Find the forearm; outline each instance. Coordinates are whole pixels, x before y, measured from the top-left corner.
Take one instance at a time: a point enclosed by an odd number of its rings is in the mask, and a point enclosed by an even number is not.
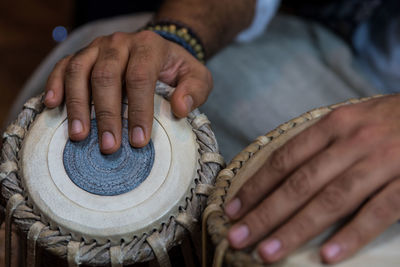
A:
[[[222,48],[231,42],[237,34],[251,24],[255,8],[256,0],[166,0],[156,15],[155,20],[175,20],[183,23],[189,26],[199,37],[203,43],[207,58],[211,57]]]

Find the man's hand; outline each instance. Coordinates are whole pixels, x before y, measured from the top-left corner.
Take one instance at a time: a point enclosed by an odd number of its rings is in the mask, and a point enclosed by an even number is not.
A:
[[[64,96],[67,108],[70,139],[77,141],[82,140],[88,136],[90,129],[90,112],[89,105],[92,97],[94,103],[99,132],[99,140],[101,151],[107,154],[115,152],[121,145],[121,102],[122,90],[126,90],[128,101],[129,133],[131,146],[144,147],[150,140],[153,117],[153,108],[154,90],[157,79],[176,87],[171,99],[172,110],[177,117],[184,117],[195,108],[204,103],[212,87],[212,78],[208,69],[183,48],[169,41],[150,31],[145,31],[137,33],[117,33],[95,39],[90,45],[74,55],[66,57],[57,63],[47,81],[45,103],[47,107],[52,108],[59,106],[63,102]]]
[[[257,250],[262,259],[268,263],[279,261],[300,246],[320,233],[339,220],[356,212],[353,218],[321,247],[322,260],[328,263],[336,263],[348,258],[400,218],[400,94],[371,100],[364,103],[341,107],[327,115],[314,125],[293,138],[275,152],[243,187],[225,208],[225,212],[230,218],[238,221],[229,231],[228,238],[232,248],[241,249],[260,241]]]
[[[143,147],[150,141],[153,113],[153,97],[156,81],[159,80],[177,88],[171,98],[172,109],[176,116],[184,117],[192,110],[205,102],[212,87],[212,79],[209,71],[183,48],[149,31],[144,31],[139,33],[116,33],[96,39],[86,48],[74,55],[65,58],[56,65],[47,82],[45,103],[47,107],[52,108],[59,106],[65,97],[67,107],[70,139],[78,141],[83,139],[88,135],[90,128],[89,101],[93,98],[98,123],[100,150],[107,154],[115,152],[121,145],[121,102],[122,88],[127,89],[130,143],[136,147]],[[256,0],[166,0],[155,16],[155,21],[164,20],[180,21],[195,31],[203,44],[208,58],[234,39],[237,34],[251,23],[255,7]]]

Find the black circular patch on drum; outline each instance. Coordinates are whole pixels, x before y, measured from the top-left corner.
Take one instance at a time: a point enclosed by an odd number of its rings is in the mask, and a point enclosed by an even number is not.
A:
[[[64,167],[69,177],[77,186],[86,191],[97,195],[106,196],[113,196],[122,194],[131,191],[141,184],[148,176],[153,166],[155,153],[152,141],[143,148],[133,148],[128,141],[128,133],[127,120],[123,119],[123,123],[121,148],[116,152],[110,155],[102,154],[99,149],[97,125],[95,120],[91,120],[91,131],[88,137],[84,140],[79,142],[75,142],[68,140],[64,150],[63,157]]]

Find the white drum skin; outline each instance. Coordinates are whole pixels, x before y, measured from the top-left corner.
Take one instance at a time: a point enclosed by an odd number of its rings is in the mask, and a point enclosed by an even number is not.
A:
[[[178,214],[180,205],[185,205],[185,200],[195,186],[193,177],[197,175],[199,155],[196,137],[186,119],[176,119],[172,113],[168,102],[156,94],[152,136],[155,152],[155,157],[152,170],[144,182],[130,192],[115,196],[100,196],[86,192],[74,184],[67,175],[63,166],[63,150],[68,139],[66,115],[66,110],[58,108],[44,111],[37,117],[24,141],[23,147],[20,153],[20,163],[23,185],[29,200],[37,212],[54,227],[59,228],[62,233],[70,233],[76,241],[83,238],[86,242],[96,240],[100,245],[109,241],[114,245],[123,240],[128,243],[136,236],[141,235],[145,232],[150,233],[168,221],[170,217]]]

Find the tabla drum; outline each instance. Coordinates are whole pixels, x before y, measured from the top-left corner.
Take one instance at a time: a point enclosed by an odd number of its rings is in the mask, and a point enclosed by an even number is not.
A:
[[[155,260],[162,266],[171,266],[168,251],[188,237],[195,237],[198,233],[198,221],[215,178],[224,162],[218,151],[218,145],[207,118],[197,110],[191,112],[187,119],[177,119],[172,114],[169,102],[159,95],[154,95],[155,108],[151,141],[145,148],[137,149],[129,146],[127,124],[127,102],[123,101],[122,115],[123,119],[123,141],[120,149],[112,155],[102,155],[99,149],[94,109],[92,109],[91,131],[89,137],[80,142],[71,142],[68,137],[66,108],[45,109],[40,96],[33,98],[27,102],[15,122],[8,127],[4,135],[1,162],[2,201],[6,209],[6,266],[10,266],[11,228],[13,224],[26,239],[26,258],[24,262],[26,266],[40,266],[41,251],[53,254],[70,266],[86,265],[93,266],[120,266]],[[156,92],[167,98],[172,92],[173,88],[158,82]]]
[[[216,181],[216,188],[210,196],[208,201],[208,205],[203,215],[203,232],[208,231],[212,244],[216,247],[215,252],[213,266],[220,266],[249,267],[264,266],[261,262],[253,247],[245,251],[236,251],[228,247],[226,236],[231,224],[228,218],[223,211],[223,207],[235,194],[240,188],[258,169],[272,153],[276,149],[300,132],[308,127],[335,108],[347,104],[358,103],[369,98],[359,100],[353,99],[343,103],[310,111],[280,126],[271,132],[258,138],[235,157],[227,167],[218,174]],[[378,238],[353,257],[335,266],[346,267],[382,266],[389,267],[400,266],[400,258],[399,254],[400,246],[400,225],[396,223]],[[328,230],[298,250],[286,259],[282,261],[268,266],[285,267],[313,267],[326,266],[321,263],[319,255],[319,245],[331,234]]]

